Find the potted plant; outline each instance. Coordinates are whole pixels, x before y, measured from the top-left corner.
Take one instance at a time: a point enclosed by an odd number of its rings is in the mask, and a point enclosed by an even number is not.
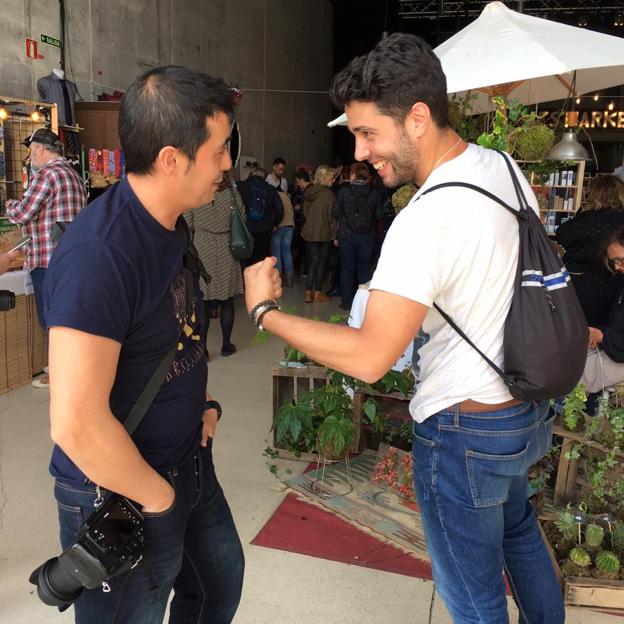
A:
[[[349,416],[330,414],[323,421],[318,430],[317,439],[317,443],[320,456],[330,460],[340,460],[346,457],[355,439],[355,426],[352,420]]]

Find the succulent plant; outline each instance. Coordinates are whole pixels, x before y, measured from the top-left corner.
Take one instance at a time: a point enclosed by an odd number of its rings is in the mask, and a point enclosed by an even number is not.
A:
[[[572,542],[576,540],[577,530],[574,515],[569,508],[559,513],[558,517],[555,521],[556,526],[566,541]],[[623,537],[624,539],[624,532]]]
[[[600,547],[603,541],[604,537],[604,529],[600,526],[596,524],[592,523],[587,525],[585,529],[585,541],[587,546],[594,549]]]
[[[624,552],[624,523],[617,523],[612,530],[611,537],[611,541],[614,549],[620,553]]]
[[[616,577],[620,569],[620,560],[615,553],[608,551],[602,551],[596,555],[595,560],[596,568],[602,572]]]
[[[591,558],[589,554],[581,547],[576,547],[570,551],[569,556],[570,561],[580,568],[584,568],[588,567],[591,563]]]

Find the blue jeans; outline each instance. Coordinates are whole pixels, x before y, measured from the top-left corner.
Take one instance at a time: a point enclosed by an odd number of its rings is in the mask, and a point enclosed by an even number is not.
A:
[[[562,596],[549,556],[538,529],[536,517],[527,499],[528,468],[545,454],[552,441],[553,415],[549,415],[548,402],[532,402],[493,412],[460,413],[457,407],[434,415],[421,424],[415,423],[413,443],[414,483],[437,588],[456,624],[503,624],[509,621],[502,572],[504,568],[520,612],[520,624],[559,624],[564,622],[565,615]]]
[[[347,236],[342,236],[339,241],[340,259],[340,268],[341,272],[340,283],[341,302],[350,308],[359,284],[364,284],[370,280],[374,245],[375,245],[375,232],[365,234],[357,234],[353,233]]]
[[[39,321],[44,330],[47,330],[46,325],[44,309],[44,281],[47,269],[42,267],[37,267],[30,272],[30,275],[33,286],[34,293],[37,312]]]
[[[283,270],[289,272],[293,271],[293,262],[291,250],[294,232],[294,227],[290,226],[279,227],[273,232],[271,240],[271,254],[277,258],[276,268],[279,271]]]
[[[204,623],[229,624],[233,618],[239,603],[242,588],[244,561],[241,544],[226,500],[214,472],[210,440],[207,448],[198,450],[195,456],[178,468],[163,474],[170,481],[176,492],[175,502],[171,509],[159,514],[145,514],[145,540],[144,559],[138,567],[110,581],[111,593],[105,593],[100,590],[84,590],[75,603],[76,624],[161,624],[172,588],[174,595],[170,610],[170,624]],[[76,531],[94,510],[95,488],[90,482],[86,486],[56,479],[55,491],[58,506],[61,541],[64,550],[74,542]]]

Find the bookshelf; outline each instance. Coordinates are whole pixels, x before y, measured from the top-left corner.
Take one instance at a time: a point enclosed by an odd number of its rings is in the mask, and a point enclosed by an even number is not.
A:
[[[567,161],[551,175],[546,183],[540,185],[532,184],[540,206],[540,214],[547,231],[552,234],[563,221],[574,216],[580,207],[583,199],[583,194],[585,170],[585,161]]]

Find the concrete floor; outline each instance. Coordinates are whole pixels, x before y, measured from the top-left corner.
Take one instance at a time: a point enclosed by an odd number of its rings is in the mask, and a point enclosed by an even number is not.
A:
[[[223,405],[224,415],[218,430],[214,448],[217,471],[231,506],[245,550],[246,576],[242,601],[234,622],[238,624],[316,624],[321,621],[331,624],[447,623],[451,621],[431,582],[249,545],[251,541],[269,518],[285,495],[284,487],[269,471],[266,458],[261,455],[268,442],[271,419],[271,365],[281,357],[283,344],[274,337],[264,344],[251,344],[253,332],[240,302],[233,341],[238,347],[238,353],[228,358],[220,358],[220,329],[214,320],[209,333],[209,348],[214,355],[209,367],[209,389]],[[71,611],[61,614],[39,602],[27,580],[31,571],[44,560],[58,553],[56,509],[47,468],[51,447],[48,428],[48,392],[27,386],[0,397],[0,624],[52,624],[72,621]],[[327,318],[330,313],[338,312],[337,303],[304,305],[302,291],[296,288],[287,292],[285,299],[302,313]],[[619,618],[579,609],[568,609],[569,624],[605,624],[622,622]],[[279,461],[279,468],[297,473],[303,469],[303,463]],[[510,600],[510,621],[517,621],[517,612]]]

